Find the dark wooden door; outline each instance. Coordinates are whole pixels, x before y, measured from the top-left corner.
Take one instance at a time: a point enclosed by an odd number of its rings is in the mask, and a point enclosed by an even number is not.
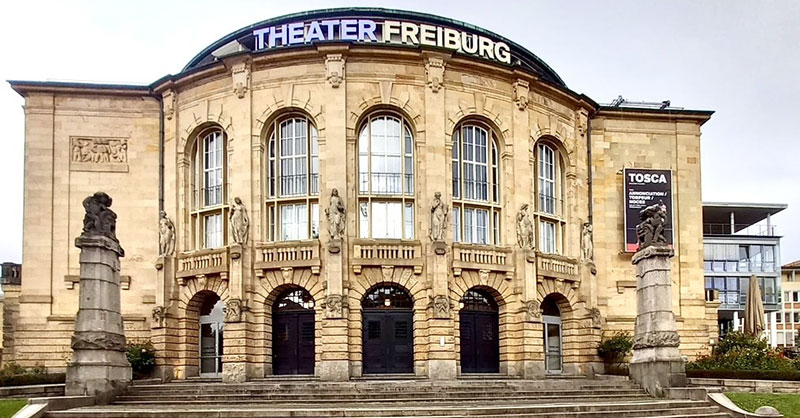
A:
[[[273,374],[313,374],[315,357],[314,342],[314,312],[288,312],[275,314],[273,320]]]
[[[368,374],[395,373],[413,373],[413,315],[411,311],[401,310],[392,310],[390,311],[364,311],[362,336],[363,344],[363,373]]]
[[[499,373],[499,359],[498,316],[496,312],[471,311],[460,311],[460,344],[462,373]]]

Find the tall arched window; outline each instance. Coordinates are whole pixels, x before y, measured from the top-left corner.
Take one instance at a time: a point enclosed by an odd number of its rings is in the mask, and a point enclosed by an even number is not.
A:
[[[316,128],[309,119],[301,115],[291,115],[277,119],[271,126],[267,137],[265,197],[266,195],[266,241],[282,241],[316,239],[319,234],[319,207],[318,203],[319,163],[319,150]]]
[[[193,160],[193,171],[194,175],[193,184],[192,222],[195,241],[194,248],[217,248],[225,245],[226,238],[227,186],[227,162],[226,137],[222,130],[216,126],[203,131],[198,135],[195,145]]]
[[[369,117],[362,126],[359,136],[359,236],[363,238],[386,239],[414,239],[414,142],[410,127],[401,117],[391,113],[379,113]]]
[[[536,215],[538,219],[539,239],[538,249],[544,253],[561,253],[564,223],[563,214],[562,184],[561,177],[563,173],[560,156],[556,148],[544,142],[539,142],[536,147],[536,160],[534,177],[535,189]]]
[[[477,244],[498,244],[500,240],[500,202],[499,179],[499,158],[496,138],[493,130],[478,122],[466,122],[457,127],[453,136],[452,165],[453,189],[453,215],[454,241]]]

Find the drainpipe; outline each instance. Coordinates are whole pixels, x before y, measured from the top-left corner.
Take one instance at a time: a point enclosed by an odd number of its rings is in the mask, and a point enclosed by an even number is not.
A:
[[[160,218],[160,212],[164,210],[164,154],[165,142],[164,117],[163,100],[161,96],[151,92],[151,96],[155,98],[159,104],[159,149],[158,147],[159,157],[158,184],[158,208],[159,212],[158,215]]]
[[[591,126],[593,116],[598,112],[595,109],[587,118],[587,142],[588,174],[587,186],[588,188],[588,218],[586,222],[593,223],[593,186],[592,153]]]

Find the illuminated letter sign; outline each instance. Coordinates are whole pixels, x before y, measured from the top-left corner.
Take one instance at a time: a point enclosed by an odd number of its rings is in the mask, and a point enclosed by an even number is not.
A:
[[[296,22],[257,29],[253,31],[256,52],[279,47],[330,41],[361,42],[367,43],[371,42],[397,44],[413,46],[427,46],[447,49],[457,52],[511,65],[511,49],[505,42],[493,40],[484,36],[440,26],[401,21],[377,21],[370,19],[354,19],[333,19]]]

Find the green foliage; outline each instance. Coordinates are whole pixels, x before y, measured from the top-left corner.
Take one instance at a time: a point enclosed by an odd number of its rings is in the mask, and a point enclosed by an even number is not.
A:
[[[29,385],[42,384],[65,383],[65,373],[47,373],[45,368],[40,365],[35,366],[31,368],[25,368],[13,362],[5,364],[0,371],[0,386],[10,386]]]
[[[789,380],[800,380],[800,360],[788,358],[781,349],[772,349],[764,339],[738,332],[729,332],[714,349],[711,355],[698,357],[695,361],[687,364],[686,368],[688,377],[706,377],[752,379]]]
[[[800,418],[800,394],[776,394],[754,393],[725,393],[729,398],[740,407],[748,411],[753,412],[760,406],[771,406],[775,408],[787,418]]]
[[[135,376],[136,377],[141,377],[149,375],[156,365],[155,356],[155,350],[151,342],[149,341],[137,342],[132,342],[128,343],[126,353],[127,358],[130,363]]]
[[[632,336],[627,332],[617,332],[611,337],[603,340],[598,347],[598,355],[603,359],[606,364],[621,363],[624,359],[632,350],[634,342]]]

